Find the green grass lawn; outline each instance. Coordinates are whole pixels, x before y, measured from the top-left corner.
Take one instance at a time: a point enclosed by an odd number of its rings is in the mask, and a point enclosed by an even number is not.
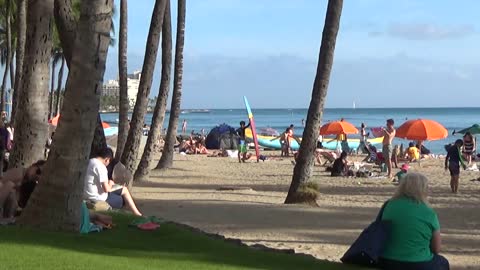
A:
[[[17,270],[26,269],[46,270],[55,269],[135,270],[154,269],[300,269],[330,270],[345,269],[359,269],[339,264],[326,262],[298,256],[261,251],[239,246],[216,239],[170,224],[163,224],[159,230],[151,232],[143,231],[127,226],[131,218],[123,216],[115,216],[114,222],[118,225],[113,230],[85,235],[37,231],[11,226],[0,226],[0,270],[13,269]]]

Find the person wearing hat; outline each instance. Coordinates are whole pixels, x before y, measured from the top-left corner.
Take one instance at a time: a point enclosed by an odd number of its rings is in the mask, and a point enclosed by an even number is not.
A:
[[[406,163],[401,166],[401,170],[396,174],[394,179],[393,182],[397,182],[400,183],[404,178],[408,172],[409,168],[409,164]]]

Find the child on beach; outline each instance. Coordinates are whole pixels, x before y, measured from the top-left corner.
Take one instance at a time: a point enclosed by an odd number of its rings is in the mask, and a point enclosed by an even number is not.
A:
[[[244,121],[240,121],[240,126],[236,131],[239,137],[238,148],[238,157],[239,163],[244,162],[247,160],[247,150],[246,141],[245,130],[250,127],[250,123],[247,125],[246,126]]]
[[[453,194],[458,192],[459,181],[460,169],[460,163],[465,170],[466,166],[465,164],[460,150],[463,145],[463,139],[458,139],[453,146],[448,149],[448,153],[445,160],[445,170],[449,169],[451,177],[450,186]]]
[[[413,142],[411,142],[409,143],[409,147],[407,150],[407,154],[406,159],[407,157],[410,162],[418,161],[420,158],[420,152],[418,148],[417,148]]]
[[[404,164],[401,166],[401,170],[396,174],[394,179],[393,182],[396,182],[401,183],[401,182],[404,178],[408,172],[409,168],[409,166],[408,164]]]

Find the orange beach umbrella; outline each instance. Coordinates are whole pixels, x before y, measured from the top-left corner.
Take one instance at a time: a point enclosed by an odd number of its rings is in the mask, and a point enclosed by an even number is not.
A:
[[[47,122],[53,126],[57,126],[58,124],[58,122],[60,118],[60,114],[58,114],[58,115],[54,117]],[[102,122],[102,127],[104,128],[108,128],[111,126],[108,123],[104,122]]]
[[[344,121],[333,121],[335,122],[330,122],[324,125],[320,128],[320,135],[330,135],[349,134],[354,134],[358,133],[358,129],[352,124],[348,122]]]
[[[396,137],[411,140],[438,140],[446,138],[448,135],[447,129],[437,122],[432,120],[424,119],[418,119],[416,120],[410,120],[401,125],[396,131]]]

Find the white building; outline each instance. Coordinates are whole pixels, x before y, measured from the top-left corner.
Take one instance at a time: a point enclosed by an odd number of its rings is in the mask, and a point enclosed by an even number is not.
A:
[[[141,71],[136,71],[132,74],[127,74],[127,92],[129,102],[132,109],[136,101],[139,86],[141,75]],[[103,85],[102,90],[102,96],[108,96],[119,97],[119,80],[117,79],[115,80],[108,80],[106,84]]]

